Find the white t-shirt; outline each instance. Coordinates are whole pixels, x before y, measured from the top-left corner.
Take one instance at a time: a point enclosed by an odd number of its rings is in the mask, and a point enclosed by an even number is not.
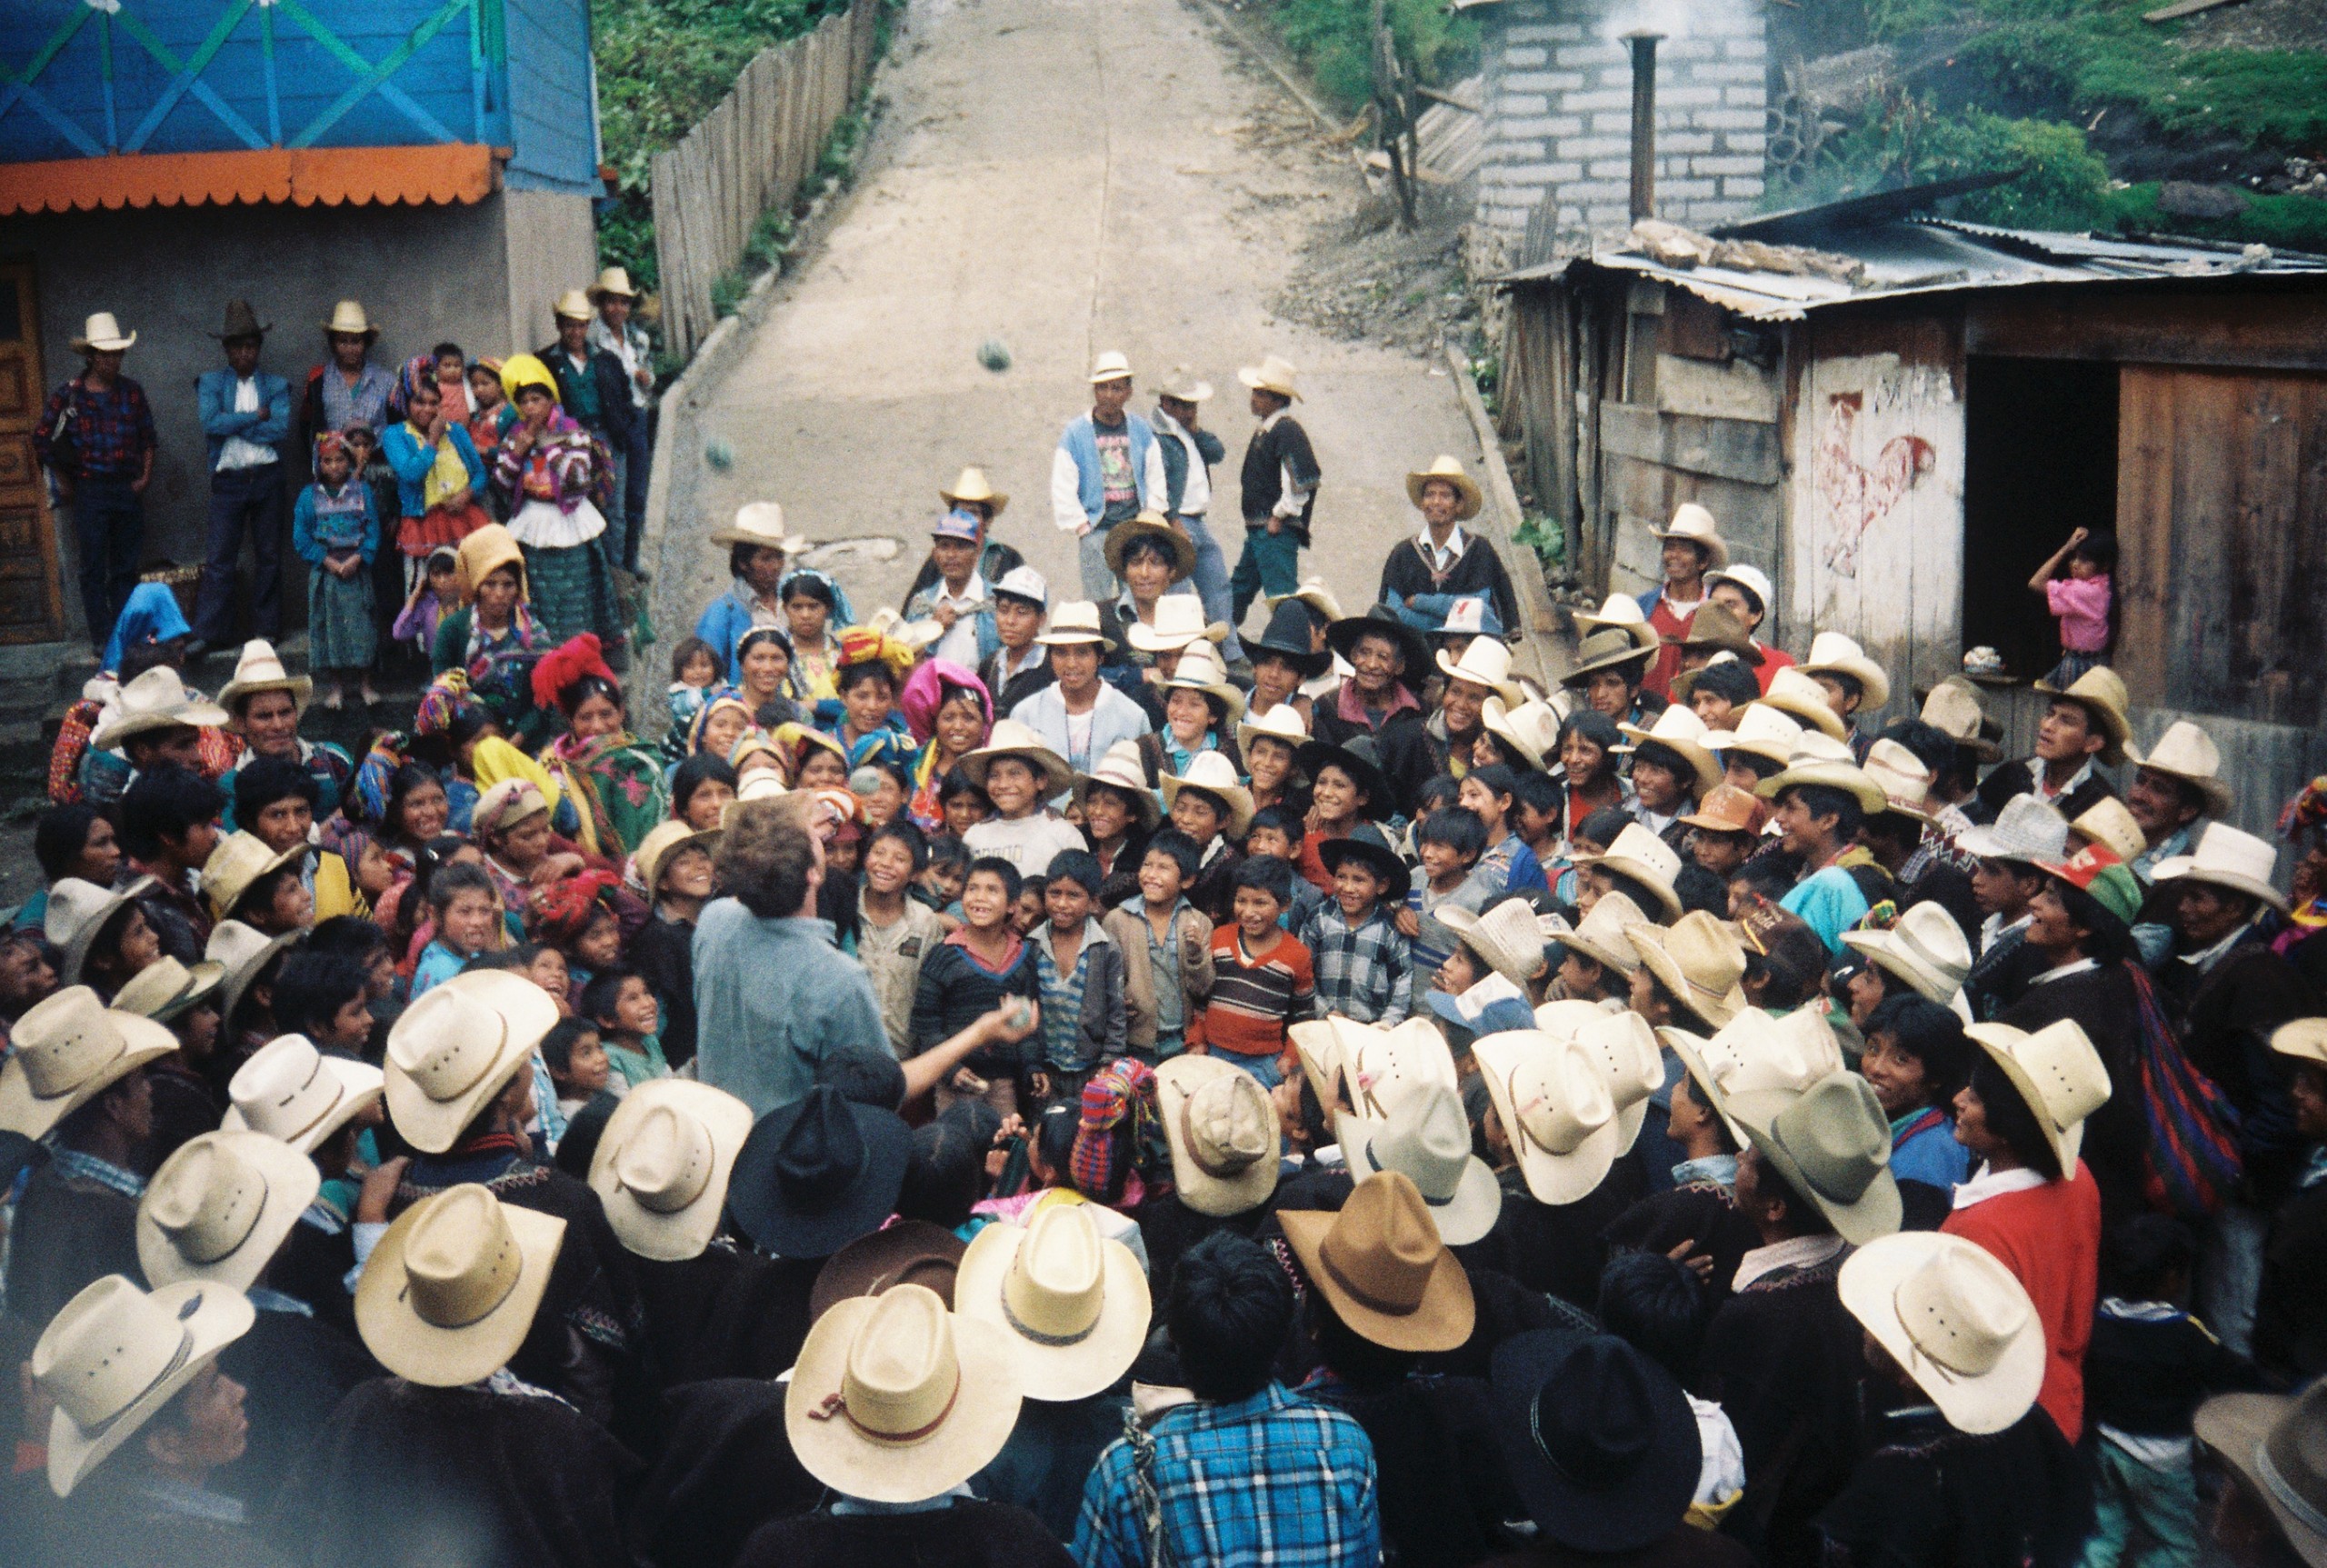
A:
[[[1015,820],[990,819],[969,828],[963,840],[973,857],[997,856],[1012,863],[1022,875],[1044,874],[1057,854],[1086,847],[1080,831],[1058,817],[1044,813]]]

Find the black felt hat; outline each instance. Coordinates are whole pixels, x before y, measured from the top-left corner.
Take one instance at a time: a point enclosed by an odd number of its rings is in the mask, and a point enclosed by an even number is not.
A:
[[[1343,746],[1314,739],[1296,748],[1296,766],[1313,784],[1318,768],[1327,764],[1337,765],[1349,774],[1366,794],[1367,803],[1360,815],[1372,820],[1387,820],[1398,808],[1389,781],[1378,764],[1373,740],[1361,736]]]
[[[1260,639],[1245,642],[1248,658],[1264,651],[1288,658],[1304,678],[1313,678],[1330,668],[1333,656],[1331,649],[1312,651],[1312,630],[1318,619],[1308,605],[1297,599],[1287,598],[1276,605]]]
[[[1627,1553],[1646,1546],[1680,1525],[1698,1484],[1702,1452],[1697,1422],[1684,1393],[1668,1373],[1626,1343],[1612,1335],[1548,1328],[1514,1335],[1494,1350],[1491,1375],[1497,1436],[1513,1487],[1543,1535],[1563,1547],[1587,1553]]]
[[[1402,907],[1413,883],[1411,869],[1393,849],[1381,830],[1370,823],[1361,823],[1349,835],[1322,841],[1317,853],[1328,874],[1337,872],[1343,862],[1356,858],[1371,867],[1388,884],[1384,902]]]
[[[1421,631],[1405,624],[1391,609],[1377,604],[1362,615],[1344,617],[1327,627],[1326,638],[1332,650],[1354,663],[1353,651],[1361,638],[1376,634],[1390,638],[1402,651],[1405,670],[1399,679],[1411,689],[1418,690],[1432,666],[1428,646]]]
[[[800,1099],[766,1114],[754,1125],[735,1161],[727,1200],[735,1223],[749,1239],[766,1251],[786,1258],[824,1258],[874,1229],[894,1212],[910,1155],[911,1132],[894,1112],[846,1102],[831,1085],[818,1084]]]

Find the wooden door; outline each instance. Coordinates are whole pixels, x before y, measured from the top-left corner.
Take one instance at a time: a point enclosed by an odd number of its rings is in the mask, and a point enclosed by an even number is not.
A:
[[[0,644],[55,640],[63,634],[58,555],[46,481],[35,458],[32,434],[45,402],[32,260],[0,258]]]

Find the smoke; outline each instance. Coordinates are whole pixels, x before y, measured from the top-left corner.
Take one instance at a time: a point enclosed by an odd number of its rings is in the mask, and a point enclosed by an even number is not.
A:
[[[1628,34],[1644,31],[1660,35],[1668,39],[1680,39],[1690,35],[1690,11],[1683,0],[1623,0],[1610,11],[1603,24],[1605,38],[1620,41]]]

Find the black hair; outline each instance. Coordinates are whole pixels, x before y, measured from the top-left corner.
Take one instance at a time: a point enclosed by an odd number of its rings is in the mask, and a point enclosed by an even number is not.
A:
[[[192,771],[175,765],[165,765],[142,772],[121,798],[119,831],[125,851],[139,860],[150,860],[160,853],[165,837],[182,839],[193,827],[215,820],[222,803],[218,786]]]
[[[555,693],[557,706],[569,721],[592,696],[600,696],[611,703],[618,714],[627,714],[627,699],[617,684],[596,673],[584,673]]]
[[[400,814],[408,797],[425,785],[434,785],[443,792],[443,781],[435,770],[419,762],[407,761],[397,765],[390,775],[386,797],[382,814],[382,825],[385,830],[393,819],[395,832],[405,832]]]
[[[1046,873],[1028,874],[1022,877],[1018,892],[1013,895],[1013,903],[1017,902],[1031,894],[1039,904],[1045,896],[1050,879],[1050,875]]]
[[[939,834],[929,841],[926,863],[924,869],[934,867],[959,871],[965,875],[973,858],[964,840],[953,834]]]
[[[2119,542],[2112,531],[2089,534],[2071,553],[2071,559],[2084,559],[2104,572],[2112,572],[2117,563],[2119,554]]]
[[[902,1066],[884,1041],[879,1046],[853,1046],[824,1053],[818,1060],[814,1081],[831,1087],[844,1101],[881,1110],[896,1111],[905,1100],[907,1085]]]
[[[1733,748],[1723,753],[1724,765],[1741,765],[1754,775],[1757,782],[1763,781],[1783,771],[1786,764],[1783,762],[1760,753],[1741,748]]]
[[[713,664],[714,680],[724,679],[726,672],[725,660],[708,640],[690,634],[675,644],[671,655],[671,679],[674,682],[681,680],[688,664],[698,655],[708,657]]]
[[[1779,851],[1753,854],[1731,874],[1728,880],[1733,885],[1742,882],[1751,891],[1774,902],[1782,900],[1801,878],[1798,858]]]
[[[833,587],[824,577],[805,572],[793,572],[784,578],[780,587],[780,600],[785,603],[797,596],[810,598],[825,605],[829,611],[837,612],[837,602]]]
[[[1493,796],[1515,796],[1518,773],[1507,765],[1498,764],[1470,769],[1465,780],[1474,780]]]
[[[1160,539],[1149,534],[1135,538],[1124,551],[1123,565],[1127,568],[1134,560],[1152,554],[1158,562],[1175,571],[1178,564],[1175,554]]]
[[[892,755],[881,755],[857,764],[851,770],[852,780],[856,774],[869,770],[882,774],[896,784],[909,796],[914,787],[907,766]]]
[[[1759,1157],[1756,1180],[1763,1197],[1783,1200],[1786,1209],[1786,1223],[1794,1237],[1833,1233],[1833,1226],[1822,1209],[1803,1195],[1783,1175],[1773,1162],[1764,1154]]]
[[[722,783],[732,791],[737,787],[739,778],[728,760],[707,752],[698,752],[681,761],[673,774],[670,789],[672,817],[683,819],[694,794],[705,783]]]
[[[1092,898],[1096,899],[1104,878],[1096,856],[1087,850],[1061,851],[1054,855],[1047,871],[1046,887],[1062,880],[1072,882],[1084,890]]]
[[[1064,1101],[1046,1106],[1036,1121],[1033,1148],[1044,1165],[1058,1174],[1063,1182],[1071,1174],[1073,1152],[1080,1127],[1080,1109],[1077,1104]]]
[[[1631,814],[1621,807],[1611,806],[1593,810],[1576,827],[1574,835],[1605,847],[1613,844],[1624,829],[1635,820]]]
[[[1773,1012],[1799,1005],[1818,994],[1827,957],[1823,944],[1807,925],[1792,921],[1765,934],[1762,939],[1768,950],[1763,953],[1751,942],[1745,944],[1746,977],[1763,983],[1759,1005]],[[1739,881],[1746,867],[1730,879]]]
[[[1290,1283],[1271,1254],[1255,1241],[1226,1230],[1205,1236],[1183,1253],[1173,1273],[1163,1315],[1188,1387],[1199,1400],[1225,1403],[1247,1399],[1266,1386],[1273,1373],[1274,1359],[1292,1323],[1295,1300]]]
[[[1782,793],[1793,794],[1813,820],[1833,815],[1837,820],[1833,834],[1838,841],[1846,843],[1854,836],[1865,815],[1862,803],[1851,792],[1833,785],[1804,783],[1787,785]]]
[[[984,1161],[1000,1120],[990,1108],[975,1102],[959,1102],[931,1123],[915,1129],[895,1212],[902,1217],[921,1220],[949,1230],[967,1221],[973,1205],[984,1195],[987,1181]]]
[[[440,918],[462,892],[482,892],[498,898],[497,886],[484,867],[469,863],[457,863],[439,866],[428,882],[426,895],[431,908]]]
[[[1530,808],[1541,814],[1556,815],[1564,802],[1563,786],[1548,774],[1531,770],[1519,775],[1513,788],[1514,805]]]
[[[45,881],[52,884],[70,874],[73,864],[85,849],[93,825],[108,815],[102,808],[83,802],[49,807],[38,817],[33,838],[33,851]]]
[[[584,989],[576,1010],[578,1015],[587,1017],[605,1027],[613,1026],[605,1022],[614,1018],[622,989],[626,982],[639,974],[637,971],[615,964],[594,974]]]
[[[1615,1253],[1604,1266],[1599,1280],[1597,1314],[1605,1331],[1632,1345],[1685,1385],[1693,1381],[1712,1311],[1705,1287],[1688,1265],[1658,1251],[1631,1251]]]
[[[1890,994],[1872,1011],[1863,1027],[1864,1035],[1888,1034],[1901,1052],[1913,1056],[1922,1064],[1932,1104],[1947,1107],[1968,1076],[1973,1046],[1964,1034],[1961,1020],[1952,1011],[1911,991]]]
[[[375,921],[355,914],[332,916],[318,923],[308,934],[305,948],[311,953],[343,956],[365,966],[377,953],[391,947],[390,936]]]
[[[2177,1273],[2186,1281],[2197,1258],[2196,1236],[2185,1223],[2167,1213],[2141,1211],[2103,1227],[2100,1250],[2100,1276],[2108,1293],[2136,1301],[2158,1300],[2166,1294],[2166,1288]]]
[[[1921,718],[1901,718],[1885,726],[1881,737],[1906,748],[1937,779],[1954,764],[1959,744],[1952,737]]]
[[[272,1008],[275,1024],[283,1032],[311,1034],[328,1026],[342,1008],[364,996],[367,981],[364,964],[340,954],[304,948],[288,955],[275,981]]]
[[[1484,825],[1475,813],[1460,806],[1432,811],[1416,824],[1413,834],[1417,848],[1423,844],[1441,844],[1451,848],[1466,860],[1474,860],[1486,848]]]
[[[305,800],[313,811],[320,806],[321,792],[313,776],[305,769],[278,756],[257,756],[237,769],[232,795],[236,822],[247,829],[265,807],[293,795]]]
[[[1288,861],[1273,856],[1244,859],[1232,873],[1232,887],[1235,889],[1250,888],[1265,893],[1282,906],[1290,906],[1293,899],[1293,867]]]
[[[1183,784],[1181,789],[1175,793],[1174,799],[1189,796],[1212,809],[1218,820],[1218,825],[1214,836],[1225,829],[1233,815],[1233,810],[1228,801],[1216,792],[1195,785]]]
[[[1304,1322],[1321,1361],[1343,1383],[1361,1390],[1386,1389],[1403,1382],[1420,1362],[1419,1353],[1396,1350],[1374,1343],[1354,1330],[1336,1313],[1322,1289],[1311,1288],[1303,1299]]]
[[[2040,1113],[2028,1103],[2002,1066],[1982,1050],[1973,1057],[1969,1076],[1969,1087],[1981,1103],[1987,1129],[2028,1166],[2048,1180],[2060,1180],[2064,1172],[2040,1120]]]
[[[1757,700],[1761,694],[1759,681],[1748,665],[1739,660],[1727,660],[1709,664],[1693,672],[1692,694],[1701,689],[1727,700],[1733,707],[1740,707]]]
[[[1671,1026],[1701,1035],[1710,1036],[1714,1031],[1689,1000],[1676,993],[1656,974],[1643,966],[1638,973],[1647,981],[1653,999],[1665,1005],[1671,1012]]]
[[[1013,862],[999,856],[982,855],[971,861],[965,880],[984,872],[997,876],[1004,887],[1007,900],[1014,904],[1026,881]]]
[[[2133,957],[2138,950],[2128,924],[2104,906],[2091,893],[2058,876],[2048,874],[2048,880],[2072,924],[2088,934],[2080,945],[2083,956],[2093,959],[2105,970]]]
[[[439,361],[449,356],[462,361],[465,372],[466,366],[466,356],[459,345],[445,340],[435,345],[430,352],[431,359]]]
[[[1156,833],[1147,843],[1145,854],[1163,853],[1179,866],[1183,884],[1193,883],[1202,864],[1202,851],[1192,837],[1177,828],[1167,826]],[[1274,857],[1262,857],[1269,861]]]
[[[1264,829],[1273,830],[1285,835],[1289,850],[1297,853],[1306,835],[1305,817],[1283,804],[1273,804],[1261,809],[1255,813],[1248,827],[1247,834]]]
[[[1698,776],[1694,765],[1674,750],[1660,742],[1645,741],[1637,744],[1631,761],[1635,768],[1643,763],[1663,769],[1671,774],[1684,794],[1693,797],[1699,794]]]
[[[599,1027],[595,1021],[580,1015],[560,1018],[543,1037],[539,1049],[544,1064],[554,1077],[570,1072],[572,1049],[584,1036],[599,1034]]]
[[[1864,683],[1855,675],[1837,669],[1823,668],[1814,672],[1815,678],[1831,680],[1840,686],[1845,697],[1853,701],[1863,702],[1864,694]]]
[[[991,803],[983,787],[958,764],[948,771],[939,788],[940,804],[964,794],[974,795],[991,810]]]
[[[739,580],[745,578],[752,558],[764,549],[776,549],[781,554],[780,547],[748,542],[740,542],[731,545],[728,564],[731,577]]]
[[[872,831],[864,842],[864,853],[868,855],[873,845],[884,839],[894,839],[905,844],[910,855],[914,874],[918,875],[928,865],[931,852],[927,838],[910,818],[900,815]]]
[[[834,676],[836,691],[844,694],[864,681],[876,679],[885,683],[894,696],[898,685],[896,674],[888,664],[878,658],[856,661],[842,665]]]
[[[1591,868],[1610,885],[1610,890],[1626,896],[1651,921],[1658,920],[1665,912],[1663,901],[1643,882],[1634,876],[1613,869],[1603,862]]]

